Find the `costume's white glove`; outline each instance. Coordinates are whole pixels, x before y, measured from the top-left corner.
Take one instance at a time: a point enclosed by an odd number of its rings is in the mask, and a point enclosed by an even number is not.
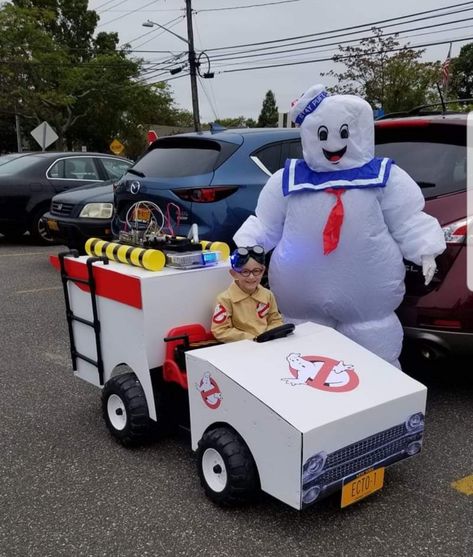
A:
[[[437,266],[435,261],[435,257],[431,255],[425,255],[421,257],[422,265],[422,270],[425,281],[425,285],[428,285],[431,281],[435,273]]]

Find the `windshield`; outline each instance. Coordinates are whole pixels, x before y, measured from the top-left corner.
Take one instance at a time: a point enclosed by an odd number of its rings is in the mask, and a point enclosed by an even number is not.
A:
[[[154,147],[143,156],[132,168],[133,173],[141,173],[145,176],[175,178],[206,174],[214,171],[238,146],[230,144],[221,144],[216,141],[212,141],[189,138],[166,138],[156,143]]]
[[[376,155],[391,158],[417,182],[422,189],[424,197],[428,198],[461,190],[466,188],[466,148],[457,145],[423,142],[401,142],[376,145]]]

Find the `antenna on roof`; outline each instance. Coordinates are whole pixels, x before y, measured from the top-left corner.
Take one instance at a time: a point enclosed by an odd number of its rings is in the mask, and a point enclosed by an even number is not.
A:
[[[210,122],[210,129],[211,133],[216,133],[222,131],[226,129],[225,127],[216,122],[212,122],[211,124]]]
[[[436,83],[442,107],[442,113],[446,113],[447,109],[439,83],[438,82]]]

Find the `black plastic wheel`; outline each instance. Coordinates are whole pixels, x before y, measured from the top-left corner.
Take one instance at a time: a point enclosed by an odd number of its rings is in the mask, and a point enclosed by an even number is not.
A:
[[[102,392],[102,411],[107,426],[112,435],[122,444],[126,446],[138,445],[149,440],[155,430],[154,421],[150,419],[147,403],[143,389],[135,374],[131,372],[111,378],[104,386]]]
[[[260,487],[258,474],[255,462],[248,447],[241,437],[232,429],[224,427],[219,427],[205,433],[198,444],[198,471],[201,483],[207,496],[215,503],[226,506],[237,505],[251,500],[259,493]]]

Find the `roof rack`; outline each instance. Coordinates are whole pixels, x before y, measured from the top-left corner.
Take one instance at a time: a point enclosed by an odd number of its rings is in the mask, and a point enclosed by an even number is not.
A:
[[[443,109],[439,110],[427,110],[436,107],[442,107],[449,104],[462,104],[469,103],[473,104],[473,98],[468,98],[464,99],[458,99],[446,101],[440,101],[432,104],[420,105],[408,111],[388,113],[375,119],[378,120],[382,120],[387,118],[400,117],[407,117],[416,115],[443,114],[449,114],[462,113],[462,111],[455,110],[451,111],[447,111]]]

